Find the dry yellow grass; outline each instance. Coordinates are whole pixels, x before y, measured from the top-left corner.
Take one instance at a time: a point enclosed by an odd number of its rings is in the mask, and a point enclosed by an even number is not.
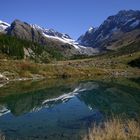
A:
[[[128,120],[124,122],[122,120],[118,119],[113,119],[110,121],[108,121],[101,125],[101,124],[97,126],[93,126],[93,128],[89,130],[88,135],[83,139],[86,140],[140,140],[140,124],[137,122],[133,120]]]
[[[0,132],[1,133],[0,136],[0,140],[6,140],[5,135]]]
[[[111,58],[107,56],[100,56],[87,59],[62,61],[56,61],[52,63],[46,64],[41,64],[37,63],[27,60],[18,60],[0,59],[0,73],[3,74],[10,79],[27,78],[33,78],[37,76],[35,75],[40,75],[40,77],[49,78],[67,78],[71,77],[75,78],[80,77],[86,77],[84,78],[90,77],[101,76],[111,76],[115,77],[122,76],[139,76],[140,74],[140,69],[138,68],[134,68],[130,67],[127,63],[139,57],[140,53],[140,52],[130,55],[120,56]]]

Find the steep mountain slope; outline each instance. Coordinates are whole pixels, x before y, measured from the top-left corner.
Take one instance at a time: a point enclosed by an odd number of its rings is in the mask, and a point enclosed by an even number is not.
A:
[[[122,11],[121,11],[117,14],[113,16],[108,17],[98,28],[90,27],[89,30],[76,41],[71,38],[68,34],[61,33],[52,29],[46,29],[34,24],[31,24],[17,20],[13,21],[11,25],[5,22],[0,21],[0,32],[1,34],[5,34],[22,40],[27,41],[38,44],[38,46],[41,46],[41,50],[45,50],[45,53],[48,48],[52,50],[58,51],[61,55],[68,58],[79,55],[93,55],[102,53],[107,52],[111,50],[115,50],[115,51],[124,46],[130,45],[130,44],[139,42],[140,40],[140,11],[136,11],[130,10],[126,11],[124,10]],[[24,53],[26,53],[27,52],[25,46],[24,49]],[[34,52],[34,50],[30,50],[30,52]],[[1,42],[3,42],[2,39]]]
[[[55,41],[60,42],[65,44],[69,44],[70,46],[75,48],[77,53],[76,54],[92,55],[98,53],[98,50],[93,48],[87,47],[85,47],[81,45],[70,37],[68,34],[61,33],[57,31],[56,31],[53,29],[46,29],[41,27],[37,25],[32,24],[31,26],[36,30],[41,32],[44,37],[53,41]]]
[[[53,29],[46,29],[41,27],[37,25],[32,24],[31,26],[34,27],[32,28],[38,31],[42,32],[42,33],[45,37],[54,39],[59,40],[65,43],[69,43],[67,42],[70,41],[68,42],[73,41],[72,39],[69,35],[58,32]]]
[[[26,59],[35,60],[35,62],[40,62],[47,63],[53,60],[61,60],[65,59],[64,55],[57,49],[54,49],[51,47],[39,45],[40,44],[31,41],[25,40],[18,38],[17,38],[13,36],[9,36],[4,34],[0,34],[0,59],[4,58],[17,59]]]
[[[6,34],[16,37],[21,39],[30,41],[35,42],[41,45],[51,47],[58,50],[64,55],[69,57],[70,56],[80,54],[86,54],[90,55],[94,53],[96,53],[96,49],[84,47],[80,45],[72,39],[69,35],[60,33],[52,29],[46,29],[41,27],[37,25],[31,25],[25,22],[23,22],[19,20],[15,20],[6,30],[7,31]]]
[[[24,22],[22,22],[19,20],[15,20],[7,30],[8,31],[7,34],[13,36],[14,36],[21,39],[28,40],[33,42],[37,42],[43,44],[45,40],[42,35],[41,32],[40,32],[37,30],[35,30],[32,28],[31,27],[28,23]]]
[[[108,49],[115,50],[125,45],[127,45],[133,42],[140,40],[140,11],[135,11],[131,10],[125,11],[127,10],[122,10],[124,11],[121,11],[117,14],[113,16],[108,17],[98,28],[91,28],[83,35],[78,39],[79,44],[90,47],[97,48],[101,51],[108,50]]]
[[[11,26],[6,29],[6,34],[20,39],[30,41],[36,43],[37,43],[42,46],[44,47],[46,46],[59,51],[64,55],[69,57],[70,56],[74,54],[76,54],[80,52],[71,45],[72,44],[67,44],[59,40],[54,40],[45,36],[44,35],[42,31],[42,30],[34,28],[29,24],[25,22],[23,22],[19,20],[15,20],[11,25]]]

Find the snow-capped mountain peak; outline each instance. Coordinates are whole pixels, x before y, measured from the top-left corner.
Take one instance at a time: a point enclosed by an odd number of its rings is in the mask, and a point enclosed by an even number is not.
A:
[[[46,29],[39,26],[35,24],[32,24],[31,27],[37,30],[39,30],[45,35],[51,36],[54,37],[58,37],[62,38],[71,39],[71,37],[67,34],[61,33],[53,29]]]
[[[81,48],[85,48],[79,45],[78,44],[76,41],[71,38],[68,34],[62,33],[59,32],[53,29],[46,29],[39,26],[35,24],[32,24],[31,27],[35,29],[36,30],[37,30],[41,31],[43,36],[50,39],[62,42],[68,44],[73,45],[76,49],[80,50]]]
[[[101,50],[102,49],[104,45],[104,47],[113,45],[111,44],[115,43],[115,41],[121,40],[124,36],[133,31],[136,30],[140,29],[140,11],[128,10],[122,10],[116,14],[108,17],[98,28],[92,28],[94,27],[89,28],[86,33],[78,38],[79,45],[80,44],[86,46],[96,48],[100,48],[101,46]],[[107,42],[109,43],[104,43]]]
[[[95,29],[91,26],[89,29],[88,29],[89,34],[90,33]]]
[[[31,24],[31,27],[36,30],[44,30],[44,29],[36,24]]]
[[[58,43],[59,45],[59,47],[63,47],[63,50],[65,45],[66,46],[70,46],[66,48],[65,49],[69,49],[71,51],[67,53],[70,54],[85,54],[92,55],[92,54],[97,52],[98,51],[91,48],[85,47],[81,45],[79,45],[79,43],[71,38],[68,34],[62,33],[59,32],[53,29],[49,29],[41,27],[36,24],[29,24],[25,22],[21,21],[17,19],[13,21],[11,25],[8,24],[8,23],[1,21],[0,22],[0,32],[6,34],[14,36],[17,35],[17,37],[26,39],[30,41],[34,41],[41,44],[42,43],[43,45],[47,43],[48,43],[48,39],[56,44]],[[22,32],[26,32],[26,36],[24,33]],[[18,32],[20,29],[20,33]],[[33,31],[34,33],[34,34],[32,33]],[[40,39],[41,37],[42,39],[42,40]],[[43,39],[43,44],[42,42]]]

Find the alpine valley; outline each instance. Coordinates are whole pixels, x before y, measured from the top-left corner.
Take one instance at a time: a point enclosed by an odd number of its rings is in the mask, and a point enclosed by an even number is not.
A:
[[[61,77],[65,78],[70,77],[89,77],[103,75],[109,75],[118,76],[123,75],[127,76],[134,75],[139,75],[140,73],[139,66],[140,68],[140,11],[128,10],[123,10],[114,15],[109,17],[98,27],[90,27],[88,31],[82,35],[76,40],[74,40],[67,34],[58,32],[53,29],[46,29],[35,24],[30,24],[16,19],[10,24],[0,21],[0,79],[3,80],[23,79],[32,78],[42,78],[46,77],[48,78]]]

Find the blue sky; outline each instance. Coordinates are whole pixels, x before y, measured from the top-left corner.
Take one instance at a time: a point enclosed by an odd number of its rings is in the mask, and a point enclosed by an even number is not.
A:
[[[119,10],[128,9],[140,10],[140,0],[0,0],[0,8],[1,12],[0,16],[0,20],[6,21],[10,23],[15,19],[19,19],[23,21],[25,21],[29,23],[34,23],[46,28],[53,28],[61,32],[68,33],[72,38],[76,39],[82,34],[91,26],[97,27],[98,26],[109,16],[117,13]]]

